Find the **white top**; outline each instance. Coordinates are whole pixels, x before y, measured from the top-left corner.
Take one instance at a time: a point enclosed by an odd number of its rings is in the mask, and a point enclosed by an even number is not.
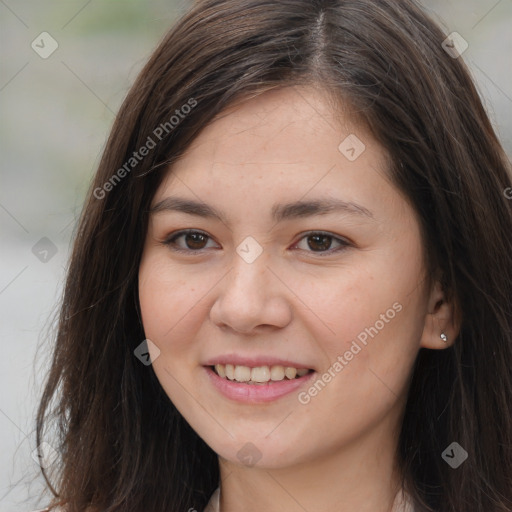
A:
[[[412,505],[412,501],[408,495],[403,496],[403,495],[400,491],[396,497],[393,506],[392,512],[414,512],[414,509]],[[220,488],[217,488],[211,497],[204,511],[205,512],[220,512]]]
[[[414,512],[414,507],[413,509],[412,502],[407,494],[404,498],[401,492],[399,492],[396,497],[393,507],[392,512]],[[220,512],[220,488],[217,488],[212,495],[204,511],[205,512]],[[61,507],[57,507],[56,512],[66,512]],[[48,509],[44,509],[39,511],[33,511],[36,512],[47,512]]]

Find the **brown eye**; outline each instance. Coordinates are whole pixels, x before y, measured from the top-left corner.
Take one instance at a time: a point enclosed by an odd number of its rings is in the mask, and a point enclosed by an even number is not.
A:
[[[314,251],[321,251],[328,250],[332,243],[332,237],[325,235],[312,235],[307,237],[308,243],[308,247]]]
[[[180,252],[189,252],[187,253],[198,252],[207,248],[208,241],[210,240],[210,237],[204,233],[198,231],[191,230],[187,231],[182,231],[175,234],[170,237],[163,242],[164,245],[169,246],[172,250]]]
[[[308,252],[321,253],[333,253],[344,249],[351,245],[349,242],[339,237],[337,237],[328,233],[318,232],[313,232],[305,235],[296,246],[300,249]],[[337,244],[337,247],[332,248],[333,244]],[[304,245],[304,241],[306,241],[305,247]]]
[[[203,249],[205,245],[207,240],[206,236],[200,233],[187,233],[184,238],[187,248],[192,249],[198,250]]]

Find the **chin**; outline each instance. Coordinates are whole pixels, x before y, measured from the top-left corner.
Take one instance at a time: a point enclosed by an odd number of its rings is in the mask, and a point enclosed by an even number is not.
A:
[[[293,442],[288,438],[287,445],[281,440],[258,439],[245,436],[245,438],[240,437],[237,441],[230,440],[225,443],[214,443],[209,446],[217,453],[221,460],[226,461],[237,466],[270,470],[281,469],[304,462],[306,457],[303,450],[305,446],[299,445],[302,449],[300,453],[297,452],[297,443]]]

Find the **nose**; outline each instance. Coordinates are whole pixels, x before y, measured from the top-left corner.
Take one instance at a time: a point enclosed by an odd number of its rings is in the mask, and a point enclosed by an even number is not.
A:
[[[236,253],[233,260],[233,267],[215,289],[219,292],[210,311],[210,320],[221,329],[249,335],[286,327],[292,319],[292,310],[289,298],[291,293],[286,287],[267,266],[268,260],[262,255],[250,264],[245,261]]]

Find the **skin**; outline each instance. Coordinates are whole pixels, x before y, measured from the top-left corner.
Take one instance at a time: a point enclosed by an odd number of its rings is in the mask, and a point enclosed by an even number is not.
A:
[[[161,352],[152,351],[153,367],[161,385],[183,416],[219,457],[221,472],[221,511],[336,511],[389,512],[399,485],[394,453],[414,361],[420,347],[439,349],[447,348],[456,335],[452,306],[445,302],[440,285],[426,276],[420,227],[412,207],[387,177],[387,153],[347,110],[335,112],[326,95],[317,89],[296,87],[273,90],[229,108],[201,132],[180,161],[172,167],[154,196],[152,206],[171,195],[204,202],[223,212],[224,222],[172,210],[151,213],[139,275],[140,302],[145,333]],[[296,391],[269,404],[241,404],[224,397],[209,382],[203,364],[210,358],[224,354],[265,355],[295,360],[323,375],[365,329],[374,325],[395,303],[402,307],[366,344],[307,405],[299,402]],[[330,197],[352,202],[372,212],[370,216],[339,211],[275,222],[270,215],[273,204]],[[337,147],[349,134],[355,134],[367,147],[355,161],[348,160]],[[248,235],[256,239],[264,252],[249,264],[235,250]],[[162,242],[183,229],[198,229],[208,237],[176,240],[176,246],[190,252],[181,254]],[[255,446],[260,460],[253,466],[244,465],[236,455],[248,441]],[[309,236],[318,230],[332,234],[324,246]],[[350,242],[340,251],[336,236]],[[441,331],[448,336],[448,344],[439,339]]]

